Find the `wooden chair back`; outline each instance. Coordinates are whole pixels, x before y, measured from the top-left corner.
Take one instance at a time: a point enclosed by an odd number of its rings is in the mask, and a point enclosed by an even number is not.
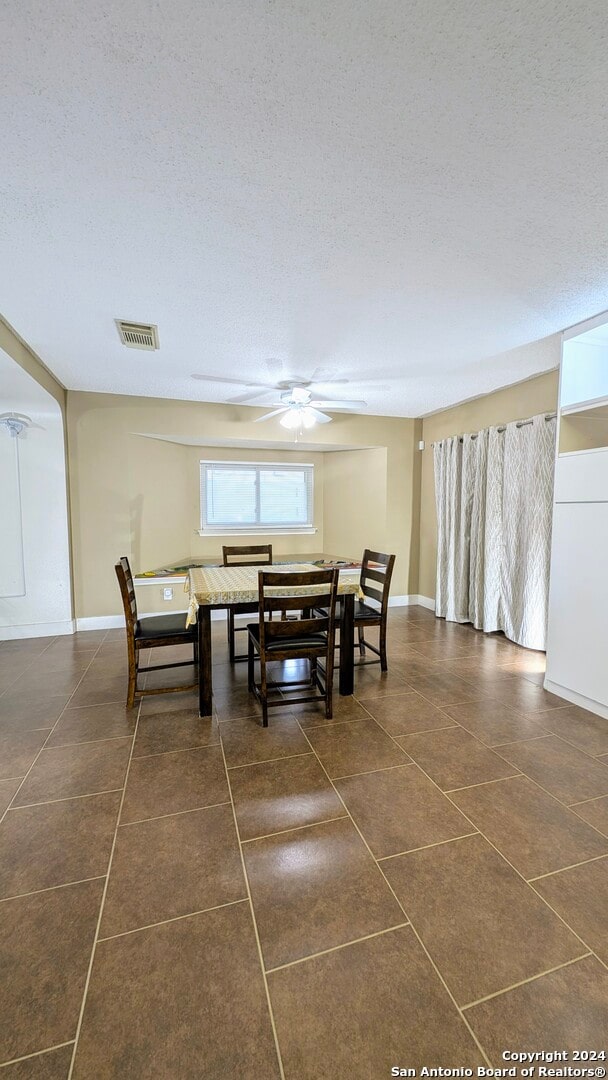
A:
[[[337,568],[307,572],[288,572],[258,571],[259,601],[260,650],[263,654],[271,643],[278,650],[282,639],[287,643],[288,638],[302,639],[304,649],[306,636],[327,633],[329,650],[333,653],[335,629],[335,612],[339,572]],[[274,612],[280,611],[282,616],[290,612],[297,612],[299,617],[292,619],[283,618],[279,622],[264,618]],[[286,595],[287,591],[300,587],[316,588],[316,592],[296,595]],[[285,590],[282,595],[274,592],[277,588]]]
[[[395,559],[395,554],[390,555],[365,549],[362,561],[360,580],[360,587],[366,598],[375,600],[380,606],[378,614],[386,617],[388,606],[390,587]],[[384,569],[378,569],[370,565],[372,563],[380,564]]]
[[[115,565],[115,571],[117,576],[123,603],[127,632],[128,635],[134,635],[138,619],[136,598],[133,579],[128,559],[125,555]]]
[[[223,566],[236,565],[261,565],[273,563],[272,547],[271,543],[266,545],[254,545],[222,546]]]

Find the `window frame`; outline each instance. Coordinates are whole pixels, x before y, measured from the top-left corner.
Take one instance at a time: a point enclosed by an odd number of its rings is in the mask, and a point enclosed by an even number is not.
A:
[[[216,535],[252,535],[311,534],[317,531],[314,522],[314,462],[304,462],[238,461],[201,459],[199,463],[200,500],[199,511],[200,519],[199,536]],[[208,468],[219,467],[227,471],[231,469],[246,468],[256,473],[256,522],[239,524],[229,523],[209,525],[206,520],[206,497]],[[265,471],[273,471],[278,469],[293,471],[306,470],[307,474],[308,511],[306,523],[297,523],[285,522],[273,524],[260,522],[260,474]]]

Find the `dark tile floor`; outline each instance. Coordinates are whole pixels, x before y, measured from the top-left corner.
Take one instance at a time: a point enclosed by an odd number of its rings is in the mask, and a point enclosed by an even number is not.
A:
[[[608,1013],[608,723],[542,690],[543,657],[411,607],[390,612],[390,673],[369,666],[357,672],[354,698],[336,700],[332,722],[315,705],[274,710],[267,731],[259,727],[259,710],[247,691],[245,665],[229,666],[222,622],[213,626],[216,716],[199,720],[195,694],[181,693],[147,699],[130,713],[125,710],[126,658],[122,631],[0,643],[0,1076],[24,1080],[221,1080],[232,1075],[257,1080],[384,1079],[393,1068],[501,1066],[503,1049],[605,1049]],[[169,676],[187,682],[187,668]]]

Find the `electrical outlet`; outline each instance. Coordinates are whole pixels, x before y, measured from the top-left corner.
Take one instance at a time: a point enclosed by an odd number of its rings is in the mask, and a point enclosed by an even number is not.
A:
[[[174,593],[172,587],[167,587],[163,589],[163,599],[166,601],[172,600]]]

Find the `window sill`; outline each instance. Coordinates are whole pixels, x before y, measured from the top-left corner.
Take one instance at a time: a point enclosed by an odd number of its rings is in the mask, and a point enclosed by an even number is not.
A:
[[[206,530],[200,529],[195,531],[200,537],[235,536],[263,536],[286,535],[310,535],[318,533],[318,529],[314,527],[305,527],[301,528],[266,528],[254,530]]]

